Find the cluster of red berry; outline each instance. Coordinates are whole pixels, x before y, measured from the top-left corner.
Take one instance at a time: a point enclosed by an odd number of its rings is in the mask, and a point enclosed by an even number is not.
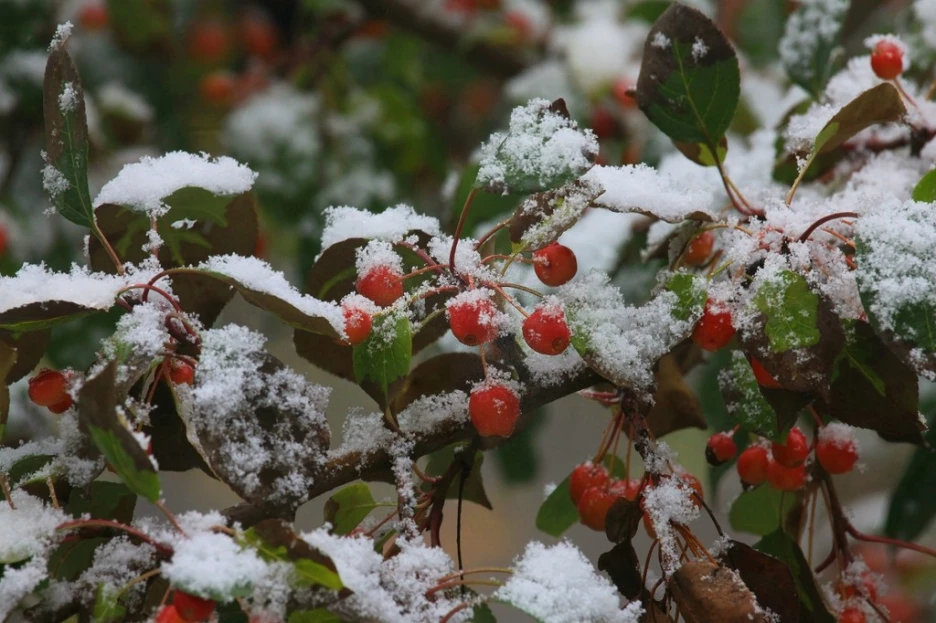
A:
[[[156,618],[156,623],[196,623],[206,621],[210,618],[215,609],[215,602],[211,600],[202,598],[177,590],[173,594],[172,603],[162,607]]]

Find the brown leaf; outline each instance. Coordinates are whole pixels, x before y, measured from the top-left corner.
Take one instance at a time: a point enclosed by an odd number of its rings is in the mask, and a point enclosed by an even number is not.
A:
[[[643,516],[643,511],[639,502],[620,498],[609,509],[606,519],[606,536],[612,543],[619,543],[633,539],[641,523]]]
[[[780,621],[799,621],[800,605],[793,576],[788,566],[778,559],[737,541],[732,541],[725,554],[726,563],[739,574],[744,583],[756,597],[758,603],[762,608],[766,608],[778,616]]]
[[[0,313],[0,330],[16,333],[39,331],[49,328],[57,324],[70,321],[91,313],[107,309],[108,307],[94,308],[67,301],[52,300],[31,303]]]
[[[484,379],[484,373],[480,357],[473,353],[446,353],[428,359],[413,369],[401,389],[394,398],[394,412],[399,413],[420,397],[460,390],[467,393],[473,384]]]
[[[621,594],[630,600],[636,599],[642,592],[640,561],[632,543],[628,540],[615,545],[611,550],[600,555],[597,564],[598,569],[606,572]]]
[[[0,382],[7,385],[14,383],[29,374],[38,364],[48,348],[51,333],[49,329],[17,334],[0,329],[0,344],[7,346],[16,350],[16,361],[6,372],[5,379]]]
[[[647,417],[651,432],[657,439],[674,431],[692,427],[702,429],[707,427],[700,401],[691,387],[686,383],[677,358],[674,353],[665,355],[659,360],[655,374],[656,387],[655,402]]]
[[[708,562],[694,561],[686,563],[674,573],[669,584],[669,589],[674,600],[687,623],[721,623],[747,621],[755,623],[766,623],[767,619],[757,606],[757,601],[753,593],[745,587],[733,570]]]
[[[4,378],[8,377],[10,372],[16,364],[18,351],[0,340],[0,377]],[[10,403],[10,397],[9,393],[8,382],[4,380],[0,384],[0,438],[2,438],[8,418]]]
[[[863,92],[837,112],[822,129],[816,139],[814,150],[821,154],[832,151],[863,130],[875,124],[900,121],[906,116],[907,111],[900,94],[893,84],[885,82]]]
[[[144,432],[151,437],[154,457],[159,465],[161,471],[185,471],[195,468],[200,469],[210,476],[215,477],[203,458],[188,440],[185,426],[178,414],[175,393],[167,383],[159,383],[155,391],[148,423],[144,428]]]

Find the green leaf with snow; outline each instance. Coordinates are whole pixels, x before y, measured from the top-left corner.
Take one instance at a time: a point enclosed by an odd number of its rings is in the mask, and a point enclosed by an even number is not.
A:
[[[732,360],[726,372],[719,379],[728,412],[744,429],[764,436],[773,441],[784,442],[787,433],[781,429],[777,414],[761,391],[750,364],[741,351],[733,351]]]
[[[51,577],[57,580],[68,581],[75,581],[92,565],[97,548],[110,540],[106,537],[93,537],[89,538],[79,538],[62,542],[50,553],[48,567]]]
[[[339,590],[344,587],[332,560],[299,537],[287,522],[277,519],[265,519],[244,533],[243,538],[248,545],[256,549],[259,555],[265,560],[291,563],[294,567],[296,584],[301,587],[321,586],[331,590]]]
[[[123,621],[127,613],[126,608],[118,601],[121,593],[104,583],[99,583],[95,595],[95,602],[92,614],[92,623],[109,623]]]
[[[363,482],[358,482],[343,488],[330,497],[325,504],[324,511],[324,520],[332,525],[332,532],[339,535],[349,534],[376,508],[382,505],[375,501],[367,484]]]
[[[65,42],[55,45],[47,60],[43,86],[43,110],[45,125],[46,165],[43,171],[43,183],[57,211],[68,220],[83,227],[93,228],[94,217],[87,177],[89,142],[83,88],[79,74],[68,52],[64,48]]]
[[[87,515],[95,519],[110,519],[127,523],[131,522],[133,518],[137,497],[124,483],[97,480],[91,483],[90,487],[86,489],[72,489],[65,510],[74,517]]]
[[[801,496],[797,494],[785,493],[767,485],[763,485],[741,493],[732,503],[729,513],[729,519],[731,526],[734,530],[762,536],[769,534],[781,528],[785,517],[800,501]]]
[[[671,139],[684,154],[703,166],[710,166],[724,159],[726,147],[722,140],[732,120],[740,98],[740,72],[737,58],[731,44],[714,22],[698,10],[679,3],[672,3],[653,25],[646,39],[636,93],[638,105],[651,121]]]
[[[767,317],[765,331],[768,337],[770,348],[775,352],[784,352],[792,349],[805,348],[818,343],[821,337],[817,322],[819,299],[811,290],[803,277],[789,270],[784,270],[760,284],[753,300],[757,309]]]
[[[118,401],[116,387],[117,364],[112,361],[93,377],[88,378],[79,391],[78,401],[80,424],[86,429],[94,443],[122,481],[131,491],[155,503],[162,496],[159,476],[150,459],[117,412]]]
[[[678,298],[677,303],[673,307],[673,316],[679,320],[686,321],[701,314],[704,308],[707,297],[706,285],[707,280],[702,277],[685,273],[680,273],[672,276],[666,283],[666,289],[676,294]]]
[[[820,99],[832,70],[833,53],[838,45],[839,38],[850,3],[849,0],[812,0],[802,3],[796,11],[788,18],[783,38],[780,43],[780,53],[784,68],[792,81],[799,85],[812,95],[814,99]]]
[[[355,379],[360,384],[371,382],[377,385],[384,395],[388,395],[388,388],[393,382],[406,376],[409,372],[412,353],[412,338],[410,321],[405,314],[388,314],[376,317],[371,334],[367,340],[353,347],[353,362]]]
[[[912,195],[912,200],[926,203],[931,203],[936,202],[936,168],[925,174],[915,186]]]

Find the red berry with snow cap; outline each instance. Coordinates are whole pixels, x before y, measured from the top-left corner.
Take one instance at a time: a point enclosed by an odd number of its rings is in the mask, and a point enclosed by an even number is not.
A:
[[[603,486],[596,486],[588,489],[583,493],[577,505],[580,520],[586,526],[597,531],[605,531],[607,513],[618,497],[607,488]]]
[[[761,484],[767,480],[767,475],[768,465],[770,461],[767,450],[763,447],[758,446],[754,446],[745,449],[739,456],[736,466],[740,479],[746,484],[752,486],[756,486]]]
[[[789,432],[785,443],[781,444],[777,442],[773,442],[771,448],[774,460],[779,464],[787,468],[794,468],[803,464],[809,453],[809,443],[804,433],[798,427],[794,427]]]
[[[850,428],[843,424],[833,423],[822,428],[819,433],[819,437],[816,447],[816,457],[821,466],[828,472],[832,474],[844,474],[852,471],[858,459],[858,448]]]
[[[787,467],[783,465],[775,460],[769,460],[767,468],[767,479],[771,486],[778,490],[788,492],[797,490],[803,487],[806,483],[807,477],[805,466],[801,464],[795,467]]]
[[[173,597],[172,605],[178,612],[182,620],[191,623],[195,623],[207,620],[215,610],[215,602],[211,600],[195,596],[182,591],[176,590]]]
[[[570,496],[574,504],[578,504],[585,491],[593,487],[604,487],[610,479],[610,475],[607,469],[602,464],[598,463],[586,462],[576,467],[570,476],[569,484]]]
[[[577,271],[577,259],[573,251],[568,247],[555,242],[537,251],[533,255],[535,273],[541,282],[548,286],[557,287],[566,283],[574,277]]]
[[[904,55],[902,47],[895,42],[885,39],[879,41],[874,47],[871,54],[871,65],[874,72],[877,76],[883,80],[892,80],[898,77],[902,72],[904,68]]]
[[[733,459],[737,454],[737,445],[731,435],[727,433],[722,432],[712,435],[708,440],[705,453],[707,461],[713,466],[717,466]]]
[[[493,302],[484,294],[480,291],[470,291],[453,300],[447,307],[447,313],[453,335],[461,342],[469,346],[476,346],[490,342],[496,337],[498,332],[497,321],[499,312]]]
[[[356,288],[358,292],[378,305],[384,307],[391,305],[403,295],[404,290],[400,272],[390,266],[384,265],[378,265],[370,269],[357,279]]]
[[[506,384],[494,382],[477,386],[472,390],[469,400],[469,414],[472,422],[478,433],[483,437],[495,436],[508,437],[512,434],[517,421],[520,415],[520,399],[516,392]]]
[[[352,302],[346,302],[342,304],[342,311],[345,323],[344,327],[347,338],[347,343],[353,346],[363,343],[371,334],[372,326],[372,317],[370,313]]]
[[[696,266],[704,264],[711,254],[714,247],[715,237],[714,233],[709,230],[701,233],[693,238],[687,246],[683,256],[683,263],[690,266]]]
[[[49,407],[60,404],[71,399],[67,391],[67,381],[65,375],[59,371],[48,369],[44,369],[29,380],[28,393],[30,400],[38,406]]]
[[[735,329],[732,324],[732,317],[730,311],[726,308],[716,303],[711,299],[707,299],[704,312],[693,331],[692,338],[697,345],[706,350],[712,352],[719,350],[731,340],[735,333]]]
[[[565,351],[571,341],[571,333],[565,319],[563,309],[557,305],[547,304],[540,306],[524,320],[522,328],[523,337],[528,346],[536,352],[548,355],[557,355]]]

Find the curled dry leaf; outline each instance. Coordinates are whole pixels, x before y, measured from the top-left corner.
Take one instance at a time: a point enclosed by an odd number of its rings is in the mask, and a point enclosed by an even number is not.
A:
[[[744,584],[734,571],[710,562],[694,561],[685,564],[675,572],[669,584],[669,589],[674,600],[687,623],[710,623],[734,621],[750,621],[754,623],[766,623],[767,619],[765,614],[758,606],[756,597]]]

